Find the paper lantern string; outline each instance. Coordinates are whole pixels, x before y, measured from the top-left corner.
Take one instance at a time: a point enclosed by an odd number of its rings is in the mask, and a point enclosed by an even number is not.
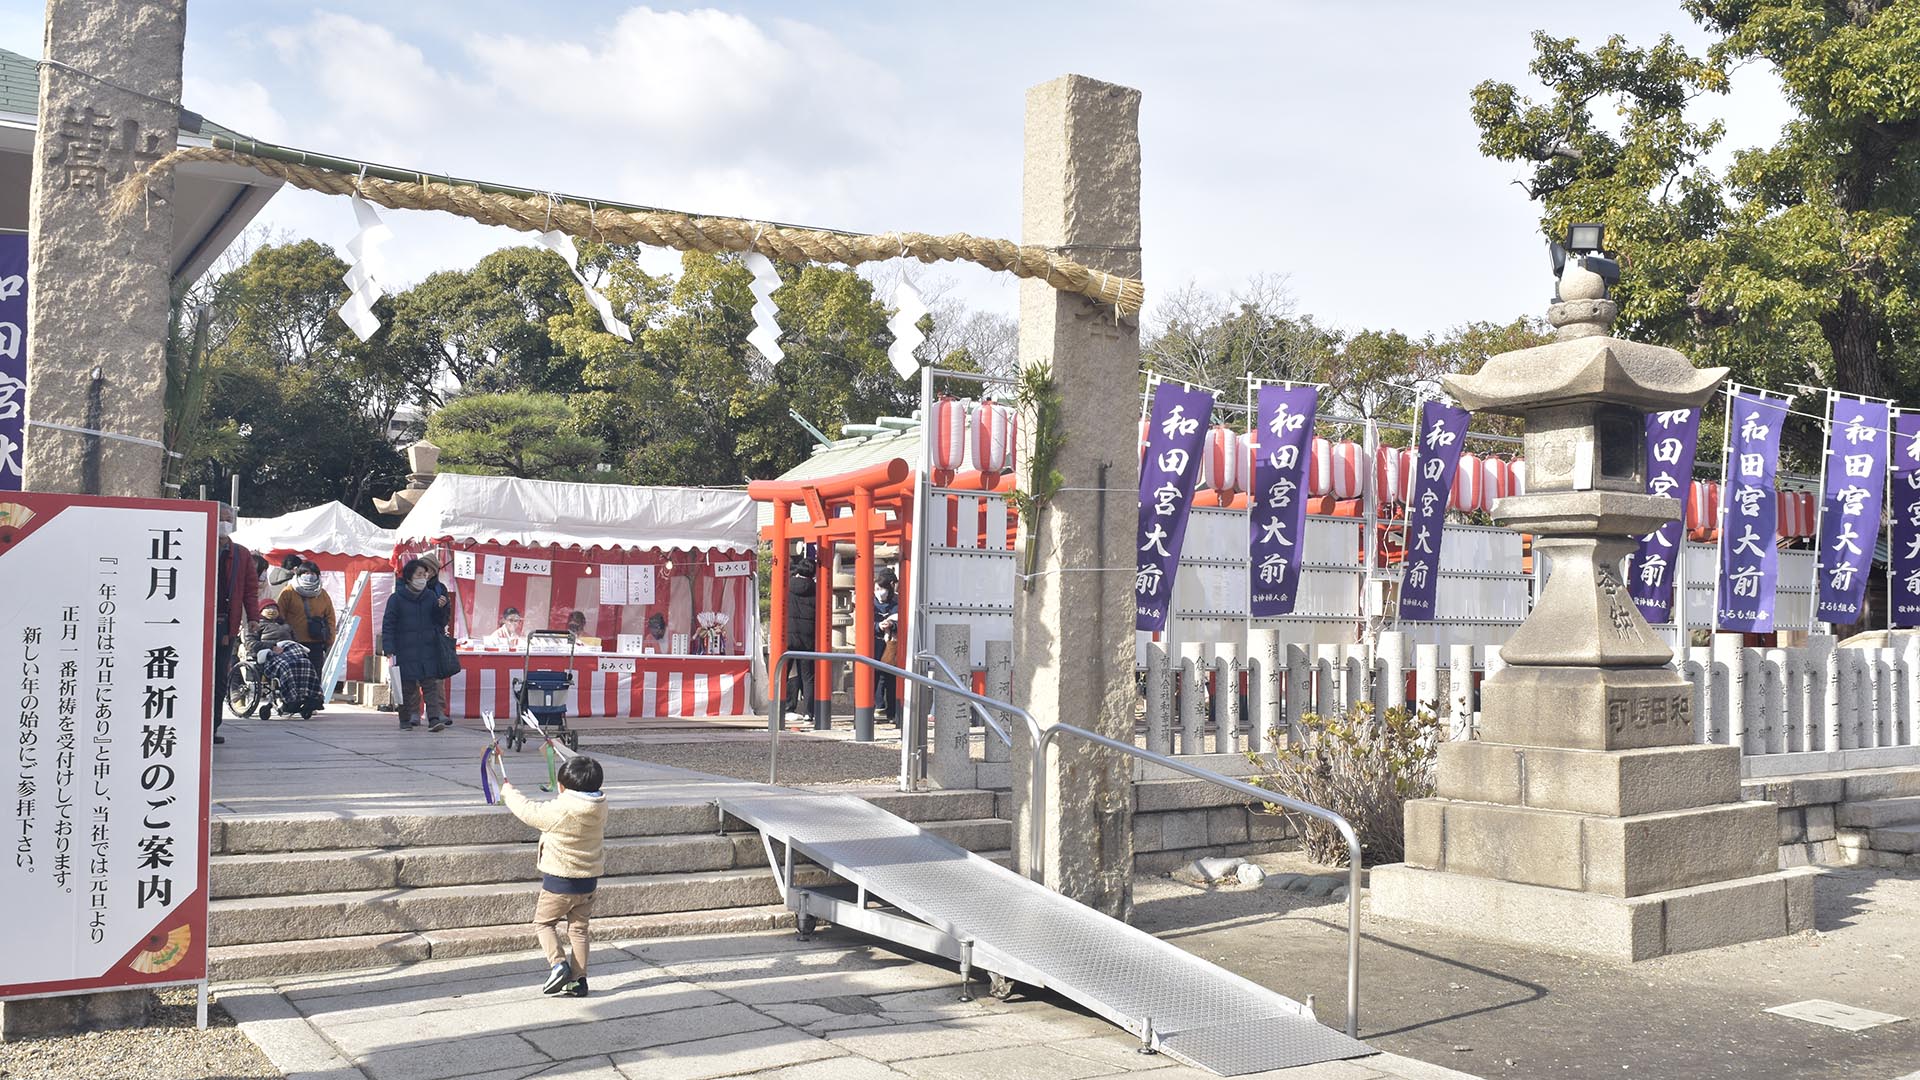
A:
[[[381,248],[393,238],[390,228],[382,222],[374,207],[356,193],[350,197],[359,230],[345,246],[343,255],[350,268],[343,278],[351,294],[338,310],[339,316],[362,342],[369,340],[382,324],[371,308],[387,292],[383,282],[387,269]]]
[[[896,311],[887,324],[895,339],[888,349],[888,357],[895,371],[903,379],[913,378],[921,366],[915,352],[925,339],[917,324],[928,312],[922,298],[907,276],[903,273],[893,292],[893,301]]]
[[[743,265],[754,275],[750,288],[756,300],[752,312],[756,326],[746,340],[772,365],[777,365],[785,356],[778,344],[780,329],[777,322],[778,310],[771,297],[783,284],[773,262],[760,252],[749,251],[743,258]]]

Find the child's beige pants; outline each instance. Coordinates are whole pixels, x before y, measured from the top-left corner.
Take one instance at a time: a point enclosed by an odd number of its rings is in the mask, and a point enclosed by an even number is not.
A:
[[[569,959],[560,942],[555,926],[564,919],[571,948],[571,966],[575,976],[584,976],[587,971],[589,948],[589,921],[595,895],[591,892],[582,894],[563,894],[550,892],[543,888],[539,893],[533,923],[536,935],[550,966]]]

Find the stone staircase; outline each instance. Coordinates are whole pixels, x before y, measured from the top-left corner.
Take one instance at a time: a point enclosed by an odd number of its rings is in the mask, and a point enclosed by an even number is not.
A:
[[[1920,770],[1890,772],[1880,786],[1885,794],[1841,803],[1836,809],[1837,835],[1842,862],[1920,872]],[[1863,794],[1850,783],[1848,795]]]
[[[346,817],[302,815],[215,819],[210,864],[209,962],[213,979],[230,980],[393,965],[427,959],[534,950],[529,922],[538,885],[532,831],[501,810],[466,813]],[[594,935],[603,940],[770,928],[789,925],[759,835],[732,822],[723,834],[711,803],[616,807],[608,815],[606,864],[594,910]],[[978,853],[1006,861],[1013,831],[988,790],[868,794],[872,803]],[[822,870],[797,870],[802,884],[820,883]]]

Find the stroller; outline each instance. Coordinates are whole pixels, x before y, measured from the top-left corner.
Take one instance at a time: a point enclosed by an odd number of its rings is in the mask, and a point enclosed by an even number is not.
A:
[[[512,681],[516,717],[531,713],[542,729],[550,729],[549,738],[558,738],[569,749],[578,749],[578,732],[566,727],[567,695],[574,683],[573,661],[575,657],[576,636],[570,631],[535,630],[527,634],[521,675]],[[557,670],[533,668],[534,639],[565,639],[567,646],[565,663]],[[526,745],[528,734],[525,724],[515,723],[508,730],[508,745],[517,752]],[[546,654],[557,658],[558,652]]]

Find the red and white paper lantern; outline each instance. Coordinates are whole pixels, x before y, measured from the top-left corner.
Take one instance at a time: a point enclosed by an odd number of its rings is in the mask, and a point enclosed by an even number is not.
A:
[[[1720,499],[1720,486],[1717,482],[1695,480],[1690,483],[1686,512],[1686,530],[1692,533],[1706,534],[1717,528]]]
[[[1482,459],[1481,465],[1485,481],[1485,488],[1483,509],[1491,510],[1496,500],[1506,498],[1515,494],[1515,484],[1513,462],[1504,458],[1489,456]]]
[[[932,425],[932,483],[937,486],[945,486],[952,482],[956,473],[963,467],[966,453],[968,408],[968,402],[944,396],[935,404]]]
[[[1359,498],[1364,489],[1363,451],[1358,443],[1350,441],[1333,442],[1317,437],[1313,444],[1314,461],[1313,468],[1317,481],[1324,480],[1324,489],[1316,489],[1313,493],[1319,495],[1332,494],[1336,499],[1347,500]]]
[[[1322,437],[1314,437],[1310,445],[1310,458],[1307,474],[1308,495],[1316,497],[1331,494],[1333,487],[1333,466],[1330,440]]]
[[[1244,490],[1252,490],[1256,473],[1256,464],[1259,452],[1257,432],[1251,431],[1237,436],[1237,445],[1241,472],[1242,486]]]
[[[1009,406],[984,400],[973,412],[973,462],[980,473],[983,490],[992,490],[1001,476],[1013,469],[1017,436],[1017,415]]]
[[[1451,493],[1450,508],[1457,511],[1470,512],[1486,509],[1486,479],[1479,456],[1470,452],[1463,452],[1459,457],[1457,469]]]
[[[1778,518],[1777,533],[1781,539],[1801,539],[1813,536],[1816,530],[1817,508],[1814,496],[1811,492],[1782,490],[1777,493]]]
[[[1411,452],[1397,447],[1383,446],[1376,450],[1374,485],[1377,501],[1384,506],[1405,503],[1411,471]]]
[[[1525,495],[1527,491],[1526,480],[1526,463],[1524,458],[1516,458],[1511,461],[1509,470],[1512,482],[1512,495],[1519,496]]]
[[[1241,470],[1242,462],[1238,435],[1225,425],[1215,425],[1207,434],[1203,447],[1202,483],[1224,499],[1246,486]]]
[[[1144,465],[1144,455],[1149,443],[1151,424],[1150,420],[1144,418],[1139,421],[1139,437],[1138,454],[1140,461]]]

